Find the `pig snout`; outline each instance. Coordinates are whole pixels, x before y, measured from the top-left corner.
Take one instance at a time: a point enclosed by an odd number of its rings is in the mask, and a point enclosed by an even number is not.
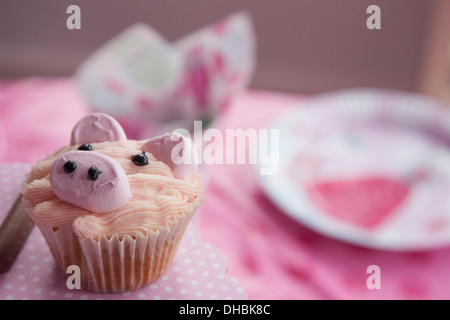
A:
[[[113,159],[109,157],[98,153],[82,151],[71,151],[62,155],[55,160],[50,171],[50,182],[56,196],[61,200],[95,213],[103,213],[112,211],[121,207],[127,203],[131,197],[131,193],[128,178],[123,168]]]

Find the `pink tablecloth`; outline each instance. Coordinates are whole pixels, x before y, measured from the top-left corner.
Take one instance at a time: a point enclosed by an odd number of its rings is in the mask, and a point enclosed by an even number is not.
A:
[[[450,299],[450,248],[430,251],[402,253],[398,252],[386,252],[356,247],[320,235],[293,221],[271,203],[260,190],[255,170],[248,165],[215,165],[207,168],[209,178],[206,199],[196,220],[201,232],[203,241],[210,243],[223,252],[229,263],[229,274],[240,281],[247,290],[249,299]],[[0,84],[0,162],[17,161],[31,163],[59,146],[67,143],[72,125],[88,110],[77,94],[70,79],[31,79]],[[301,97],[267,92],[251,91],[237,98],[228,111],[214,124],[218,128],[261,128],[266,126],[273,117],[290,108],[293,102],[300,101]],[[379,265],[381,289],[369,290],[366,283],[369,276],[366,269],[371,265]]]

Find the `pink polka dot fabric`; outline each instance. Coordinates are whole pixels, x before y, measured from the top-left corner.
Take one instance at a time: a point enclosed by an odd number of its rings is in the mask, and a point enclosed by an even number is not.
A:
[[[195,225],[190,225],[186,231],[174,260],[166,273],[159,279],[148,286],[135,291],[118,294],[99,294],[77,289],[68,289],[66,282],[66,277],[59,271],[43,238],[38,229],[34,228],[22,251],[9,271],[0,276],[0,300],[25,299],[35,300],[54,299],[60,300],[67,299],[85,300],[98,299],[106,300],[115,299],[177,300],[216,299],[222,300],[231,299],[243,300],[247,298],[247,294],[243,286],[235,279],[226,274],[227,264],[226,258],[215,247],[200,240],[200,233]],[[17,163],[0,164],[0,223],[4,219],[9,209],[18,195],[24,175],[29,169],[28,165]]]

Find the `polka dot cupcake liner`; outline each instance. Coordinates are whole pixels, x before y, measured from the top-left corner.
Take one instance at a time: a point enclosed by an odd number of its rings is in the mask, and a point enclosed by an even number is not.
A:
[[[173,262],[162,276],[151,284],[140,289],[116,294],[100,294],[78,289],[69,289],[66,283],[67,279],[59,270],[42,235],[37,228],[33,230],[14,264],[10,270],[0,276],[0,299],[14,300],[18,299],[43,300],[49,299],[66,300],[111,300],[124,299],[137,300],[141,299],[150,300],[164,300],[173,299],[178,300],[215,299],[222,300],[226,299],[243,300],[248,298],[246,291],[237,280],[226,274],[227,264],[226,257],[217,249],[209,244],[202,242],[198,228],[192,222],[188,227],[181,241]],[[4,218],[17,196],[24,176],[29,169],[27,165],[16,163],[0,164],[0,223]],[[68,272],[69,277],[73,272]]]

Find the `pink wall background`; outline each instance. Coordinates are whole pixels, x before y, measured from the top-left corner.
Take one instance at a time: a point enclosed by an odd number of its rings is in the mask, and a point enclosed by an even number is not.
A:
[[[246,9],[252,14],[258,42],[258,65],[251,86],[255,88],[300,93],[307,93],[347,87],[384,87],[408,90],[417,90],[423,75],[423,69],[429,56],[425,49],[432,27],[434,7],[443,1],[405,0],[350,0],[340,1],[318,0],[156,0],[95,0],[42,0],[38,1],[18,0],[2,0],[0,4],[0,77],[4,78],[37,75],[71,75],[76,66],[97,47],[134,22],[141,21],[154,26],[169,40],[174,40],[202,26],[237,10]],[[66,7],[75,3],[81,7],[81,30],[67,30],[66,25]],[[375,3],[381,7],[381,30],[370,30],[366,29],[367,7]]]

